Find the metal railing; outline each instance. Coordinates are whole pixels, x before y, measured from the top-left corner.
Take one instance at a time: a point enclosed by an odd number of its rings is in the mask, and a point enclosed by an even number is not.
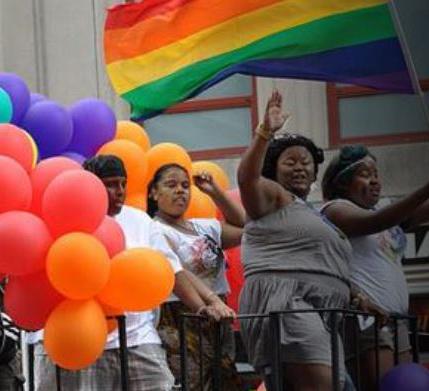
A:
[[[340,374],[340,360],[338,335],[344,335],[344,323],[346,319],[354,319],[354,354],[355,358],[360,358],[359,329],[357,325],[357,317],[360,315],[374,318],[373,330],[374,334],[376,357],[375,364],[376,380],[377,386],[380,380],[379,343],[379,332],[380,320],[374,315],[360,311],[331,308],[323,308],[321,309],[304,309],[272,312],[268,314],[253,314],[239,315],[238,320],[267,319],[271,330],[271,355],[270,359],[272,371],[272,385],[273,391],[283,391],[284,377],[281,356],[281,321],[283,316],[295,313],[308,313],[329,314],[328,321],[331,338],[332,363],[331,361],[333,391],[341,391]],[[187,322],[206,322],[207,318],[193,314],[185,314],[181,316],[179,329],[181,364],[181,391],[189,391],[188,382],[186,332]],[[409,323],[413,362],[419,362],[417,319],[415,316],[407,316],[395,315],[390,318],[393,323],[394,345],[394,361],[395,365],[399,363],[399,346],[398,323],[399,319],[406,319]],[[222,322],[214,322],[214,335],[212,373],[212,378],[211,390],[216,391],[225,391],[222,386],[221,363],[222,354],[221,333]],[[126,391],[130,390],[129,383],[126,332],[126,316],[117,316],[120,346],[119,351],[121,370],[121,390]],[[200,389],[203,390],[202,328],[199,326],[199,357]],[[32,351],[29,355],[29,366],[30,370],[29,379],[29,390],[34,391],[34,355]],[[61,369],[56,366],[56,391],[61,391]],[[359,359],[355,359],[355,368],[356,374],[360,374]],[[361,390],[359,375],[354,382],[357,391]]]
[[[357,376],[354,383],[357,391],[361,391],[360,376],[360,352],[359,335],[360,331],[357,325],[357,319],[359,315],[374,318],[373,329],[375,345],[375,381],[378,389],[380,381],[379,339],[380,319],[374,315],[362,311],[333,308],[323,308],[319,309],[309,309],[278,311],[267,314],[253,314],[239,315],[238,320],[268,319],[272,337],[270,342],[271,348],[271,357],[272,385],[273,391],[284,391],[283,370],[281,356],[281,321],[283,316],[296,313],[308,313],[329,314],[328,328],[331,336],[331,363],[333,391],[341,391],[340,370],[340,357],[338,335],[344,335],[344,325],[346,319],[352,319],[354,323],[354,363]],[[393,323],[394,345],[394,362],[396,366],[399,362],[398,320],[404,319],[409,321],[410,338],[413,362],[419,362],[417,318],[413,316],[395,315],[389,318]],[[186,324],[190,321],[199,322],[208,321],[204,317],[193,314],[185,314],[181,316],[180,329],[181,367],[181,391],[189,391],[188,380],[186,334]],[[212,378],[211,390],[216,391],[224,391],[220,367],[222,354],[221,337],[221,323],[217,321],[214,325],[214,354],[212,366]],[[203,360],[199,359],[200,390],[203,390]],[[202,356],[202,347],[200,342],[199,347],[199,355]],[[201,334],[199,340],[201,341]]]

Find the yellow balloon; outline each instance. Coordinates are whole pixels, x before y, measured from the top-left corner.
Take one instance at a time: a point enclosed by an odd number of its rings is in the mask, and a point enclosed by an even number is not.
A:
[[[220,166],[215,163],[208,161],[198,161],[192,163],[192,174],[195,175],[205,171],[211,174],[214,180],[219,187],[224,191],[229,190],[230,184],[228,176],[225,172]]]
[[[29,138],[31,145],[33,153],[32,167],[33,169],[36,165],[38,160],[39,154],[38,148],[34,140],[30,134],[28,132],[24,131],[25,135]]]
[[[132,142],[136,144],[142,148],[146,153],[150,149],[151,145],[149,137],[146,132],[144,128],[140,125],[134,122],[130,121],[123,120],[117,122],[116,134],[115,139],[124,139]]]

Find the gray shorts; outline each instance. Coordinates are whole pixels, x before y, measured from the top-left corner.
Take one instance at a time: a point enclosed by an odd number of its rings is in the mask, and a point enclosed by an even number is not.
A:
[[[261,273],[248,277],[240,298],[240,314],[267,314],[274,311],[327,308],[344,308],[348,302],[348,287],[342,282],[332,277],[315,275],[284,273]],[[331,337],[327,320],[329,314],[321,315],[315,311],[314,313],[296,313],[283,315],[281,319],[281,346],[282,362],[288,364],[319,364],[330,366],[332,362],[331,351]],[[272,349],[271,331],[267,319],[253,319],[241,321],[241,331],[251,363],[254,367],[263,372],[265,367],[270,366],[270,356]],[[340,357],[339,359],[341,378],[344,374],[344,360],[342,344],[338,335]]]
[[[167,365],[165,352],[161,345],[155,344],[144,344],[128,349],[129,383],[131,391],[170,391],[174,383],[174,379]],[[62,390],[69,391],[88,391],[121,390],[119,350],[115,349],[104,350],[103,355],[91,367],[78,371],[61,370],[61,380]],[[41,344],[37,344],[35,348],[35,368],[36,390],[45,391],[56,390],[55,367],[45,353]]]

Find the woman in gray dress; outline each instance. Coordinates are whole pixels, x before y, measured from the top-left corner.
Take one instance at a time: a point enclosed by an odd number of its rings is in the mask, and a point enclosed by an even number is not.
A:
[[[282,112],[282,96],[275,90],[268,102],[263,124],[257,128],[254,139],[241,160],[238,172],[238,180],[243,204],[249,218],[242,241],[242,258],[245,275],[245,282],[240,301],[240,313],[252,314],[295,309],[345,308],[349,301],[349,287],[348,262],[351,255],[351,247],[347,239],[336,227],[329,223],[306,201],[311,185],[316,179],[319,164],[323,162],[323,151],[307,138],[297,135],[285,135],[274,139],[274,133],[282,127],[286,118]],[[289,314],[281,317],[281,355],[284,384],[282,389],[303,391],[312,390],[327,391],[332,389],[330,333],[327,324],[327,315],[315,313]],[[268,391],[272,389],[272,367],[270,357],[273,348],[268,319],[253,319],[241,322],[242,334],[251,363],[264,377]],[[340,377],[343,382],[345,375],[342,348],[340,348]]]

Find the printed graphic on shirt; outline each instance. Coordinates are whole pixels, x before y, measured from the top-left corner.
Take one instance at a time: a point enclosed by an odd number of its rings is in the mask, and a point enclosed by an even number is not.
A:
[[[378,234],[377,238],[379,245],[380,249],[387,259],[391,261],[396,263],[400,263],[401,259],[406,247],[406,237],[404,233],[400,227],[395,226]]]
[[[180,247],[178,251],[179,258],[184,261],[183,266],[195,274],[204,279],[207,279],[212,281],[216,279],[225,261],[223,252],[214,239],[209,234],[205,234],[195,238],[191,245],[187,244]]]

